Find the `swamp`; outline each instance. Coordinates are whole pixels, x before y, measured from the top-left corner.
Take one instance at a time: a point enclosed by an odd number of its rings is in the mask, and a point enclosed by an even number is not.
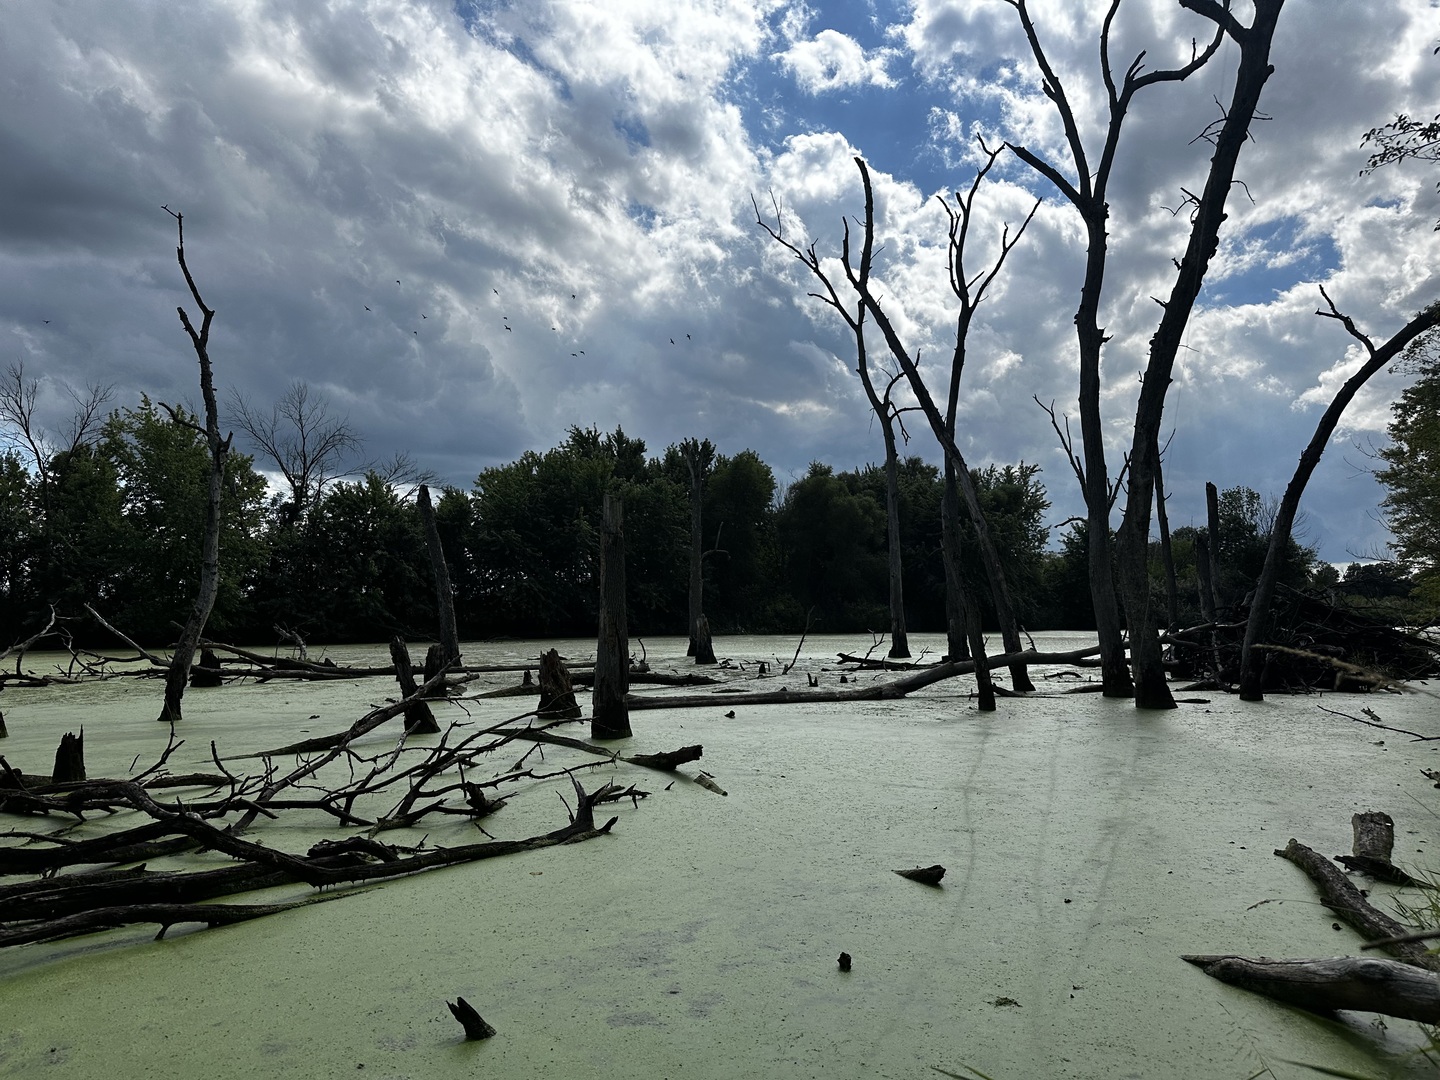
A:
[[[1148,712],[1096,693],[1063,694],[1095,672],[1067,665],[1032,667],[1038,692],[979,713],[969,675],[940,681],[898,701],[727,705],[734,691],[864,684],[894,676],[837,662],[867,645],[851,636],[718,638],[713,706],[632,708],[633,737],[602,745],[627,757],[701,744],[704,756],[669,773],[550,744],[510,743],[468,768],[471,782],[526,770],[536,774],[492,789],[507,804],[481,819],[442,815],[380,834],[385,843],[436,848],[531,837],[565,826],[578,783],[648,792],[596,808],[614,827],[582,844],[549,847],[371,884],[315,889],[298,882],[225,899],[226,904],[327,901],[224,927],[134,925],[0,950],[6,1028],[0,1039],[0,1076],[295,1077],[647,1076],[652,1077],[1296,1077],[1317,1075],[1307,1064],[1373,1077],[1433,1074],[1425,1030],[1412,1022],[1345,1011],[1326,1018],[1219,983],[1182,955],[1357,956],[1363,940],[1321,905],[1304,873],[1272,852],[1294,837],[1326,854],[1349,850],[1351,815],[1381,809],[1395,818],[1395,863],[1425,877],[1440,839],[1439,799],[1422,770],[1440,768],[1440,712],[1426,683],[1402,693],[1274,695],[1250,704],[1224,692],[1177,692],[1178,709]],[[247,755],[346,729],[396,691],[388,679],[236,681],[190,692],[165,771],[260,770]],[[29,775],[46,772],[61,736],[84,720],[87,775],[125,779],[164,755],[170,726],[155,723],[157,681],[118,677],[71,686],[6,687],[4,759]],[[483,674],[433,707],[442,734],[402,736],[398,717],[354,741],[356,755],[414,757],[511,718],[526,727],[532,698],[479,695],[520,682],[514,671]],[[254,823],[246,838],[294,854],[323,839],[368,833],[312,809]],[[465,642],[467,664],[524,666],[552,647],[578,671],[596,656],[594,640]],[[682,636],[644,643],[651,671],[694,671]],[[498,1034],[469,1042],[444,1006],[465,998]],[[1423,906],[1421,890],[1365,882],[1376,907]],[[384,665],[385,647],[343,646],[323,654],[340,665]],[[225,866],[231,859],[212,853],[149,860],[149,870]],[[74,818],[6,814],[5,828],[41,832],[72,825]],[[135,823],[133,811],[90,817],[71,840]],[[1041,652],[1084,649],[1093,635],[1037,634]],[[948,871],[936,887],[904,879],[891,871],[938,864]],[[944,636],[913,634],[918,663],[945,651]],[[638,686],[636,698],[692,697],[697,688]],[[155,795],[198,803],[215,791],[190,787]],[[29,653],[24,667],[36,673],[69,657]],[[578,722],[552,729],[575,739],[588,734]]]

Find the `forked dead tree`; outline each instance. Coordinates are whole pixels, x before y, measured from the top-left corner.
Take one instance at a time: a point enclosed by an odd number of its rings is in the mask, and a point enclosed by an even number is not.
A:
[[[907,381],[947,458],[947,477],[957,485],[978,540],[1007,652],[1020,652],[1019,626],[1002,564],[990,534],[968,465],[955,440],[955,426],[960,382],[965,363],[968,335],[978,305],[1038,208],[1039,201],[1012,237],[1007,227],[1001,238],[1001,252],[990,269],[970,277],[964,267],[964,249],[971,221],[974,197],[999,152],[988,152],[988,161],[976,176],[967,195],[957,194],[955,207],[941,200],[950,218],[949,240],[951,287],[959,302],[946,413],[942,415],[894,326],[873,292],[871,275],[874,240],[874,203],[869,171],[863,159],[856,158],[865,196],[862,246],[858,266],[852,260],[849,221],[845,221],[840,263],[856,300],[856,312],[852,315],[821,263],[814,243],[805,249],[785,238],[778,207],[774,226],[763,219],[756,204],[757,223],[807,267],[825,291],[811,294],[838,311],[855,334],[864,375],[864,319],[869,316],[881,332],[893,360]],[[959,544],[958,515],[951,498],[947,536],[947,583],[963,598],[961,580],[956,567]],[[974,598],[964,598],[962,606],[972,655],[985,655]],[[1011,672],[1015,690],[1034,689],[1024,665],[1016,664]],[[987,677],[982,675],[981,702],[993,701]]]
[[[183,234],[183,214],[164,207],[177,222],[177,259],[192,297],[202,315],[201,328],[197,331],[183,305],[176,307],[180,320],[191,341],[198,360],[205,421],[203,428],[187,419],[180,409],[162,403],[174,422],[194,429],[204,436],[210,457],[210,467],[202,549],[201,573],[195,602],[178,640],[167,672],[164,704],[158,720],[173,723],[182,718],[181,702],[196,650],[218,593],[219,579],[219,547],[221,499],[226,462],[232,438],[220,435],[217,403],[208,348],[209,334],[215,311],[206,306],[186,262]]]
[[[1041,74],[1043,92],[1053,102],[1062,123],[1069,157],[1065,171],[1020,144],[1006,143],[1009,150],[1046,179],[1077,209],[1084,223],[1087,246],[1086,266],[1079,305],[1075,315],[1079,368],[1079,409],[1084,462],[1070,455],[1080,477],[1087,510],[1088,563],[1093,606],[1102,658],[1102,683],[1107,697],[1130,697],[1134,691],[1126,660],[1118,601],[1112,573],[1110,514],[1114,499],[1104,445],[1104,430],[1100,411],[1102,347],[1109,339],[1098,320],[1108,253],[1109,185],[1125,117],[1135,94],[1151,85],[1184,80],[1207,63],[1223,43],[1224,26],[1218,26],[1212,42],[1181,68],[1142,71],[1143,52],[1129,65],[1117,87],[1110,61],[1110,34],[1121,0],[1112,0],[1103,23],[1100,44],[1102,74],[1107,92],[1109,119],[1101,152],[1092,161],[1067,92],[1055,72],[1040,41],[1025,0],[1006,0],[1016,11]],[[1198,2],[1219,11],[1220,5],[1207,0],[1181,0],[1183,6],[1194,7]]]

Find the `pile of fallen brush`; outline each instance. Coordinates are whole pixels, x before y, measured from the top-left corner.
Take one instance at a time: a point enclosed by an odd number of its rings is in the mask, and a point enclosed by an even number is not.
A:
[[[1440,676],[1440,638],[1390,626],[1357,612],[1332,605],[1319,596],[1281,586],[1273,604],[1272,629],[1265,644],[1264,691],[1273,692],[1314,690],[1364,690],[1392,683]],[[1226,612],[1231,618],[1170,633],[1166,639],[1174,665],[1189,676],[1208,677],[1225,686],[1237,682],[1248,611],[1242,607]]]
[[[58,939],[129,924],[159,923],[161,930],[180,923],[229,924],[345,894],[332,887],[364,884],[446,866],[595,838],[608,832],[616,819],[596,825],[595,807],[624,798],[637,804],[648,792],[607,783],[587,793],[576,778],[577,771],[622,761],[667,771],[702,756],[699,745],[663,754],[622,756],[595,745],[555,734],[528,714],[486,727],[457,721],[428,746],[407,738],[380,747],[355,745],[359,736],[404,713],[405,700],[368,713],[344,732],[248,756],[261,762],[257,772],[238,771],[210,744],[214,772],[175,775],[166,764],[182,743],[174,734],[156,763],[129,779],[86,779],[80,738],[66,736],[50,775],[27,775],[0,756],[0,816],[13,822],[0,836],[0,877],[20,879],[0,885],[0,946]],[[446,847],[384,843],[379,835],[447,817],[467,818],[488,839],[481,821],[507,803],[497,792],[523,780],[569,779],[576,799],[565,823],[548,832],[518,840],[486,840]],[[302,815],[329,817],[340,832],[296,854],[246,837],[257,821],[294,821]],[[214,904],[207,901],[289,883],[332,888],[324,894],[272,904]],[[558,767],[530,762],[544,744],[586,750],[594,760]],[[196,868],[151,871],[146,861],[178,858]],[[526,747],[511,764],[498,766],[492,755]],[[201,852],[219,853],[233,861],[219,865]]]

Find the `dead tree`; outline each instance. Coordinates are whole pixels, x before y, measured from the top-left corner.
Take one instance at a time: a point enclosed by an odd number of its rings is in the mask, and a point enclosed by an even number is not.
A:
[[[908,351],[872,290],[871,273],[874,244],[874,200],[868,169],[863,159],[855,158],[862,180],[865,202],[862,245],[858,267],[851,258],[849,221],[845,221],[841,257],[842,268],[859,304],[853,317],[820,262],[815,244],[803,248],[785,238],[778,206],[774,227],[763,219],[755,203],[757,222],[771,237],[804,264],[825,291],[810,294],[838,311],[863,345],[863,319],[872,318],[953,468],[953,474],[977,537],[1007,651],[1020,651],[1019,625],[1000,558],[991,537],[970,470],[955,440],[955,424],[960,378],[963,373],[969,330],[979,304],[1039,207],[1039,200],[1012,238],[1008,226],[1001,237],[1001,253],[989,270],[969,278],[964,267],[964,252],[975,194],[999,153],[990,153],[988,163],[978,172],[967,196],[957,195],[955,208],[945,204],[950,217],[949,243],[951,287],[960,302],[952,360],[947,413],[942,416]],[[966,604],[975,617],[969,636],[971,653],[983,656],[983,643],[979,637],[976,604]],[[1011,670],[1016,690],[1034,689],[1023,666]],[[950,551],[958,554],[958,530],[951,529]],[[947,572],[959,585],[960,575]]]
[[[360,449],[361,440],[346,418],[333,416],[323,396],[312,392],[305,382],[296,379],[266,414],[237,393],[230,400],[230,415],[255,448],[276,466],[290,490],[289,514],[292,521],[303,521],[334,480],[345,474],[348,456]]]
[[[599,582],[601,595],[595,678],[592,701],[592,738],[601,739],[629,738],[632,734],[626,698],[629,687],[629,667],[626,584],[623,521],[623,504],[617,496],[606,494],[603,501],[602,513]],[[705,642],[708,648],[708,624],[704,624]]]
[[[1175,708],[1167,683],[1155,618],[1151,611],[1148,567],[1150,523],[1164,405],[1178,351],[1217,244],[1240,153],[1257,112],[1260,95],[1274,68],[1269,62],[1271,43],[1284,0],[1256,0],[1251,26],[1241,26],[1227,8],[1211,0],[1183,0],[1184,5],[1216,23],[1217,35],[1227,34],[1237,45],[1240,54],[1234,89],[1222,119],[1205,132],[1215,147],[1203,189],[1194,202],[1190,234],[1156,332],[1152,337],[1135,414],[1125,512],[1116,535],[1117,566],[1125,603],[1137,708]]]
[[[427,484],[421,484],[418,491],[417,504],[425,532],[426,544],[434,575],[437,611],[443,666],[459,665],[461,658],[454,606],[454,596]]]
[[[1130,697],[1134,693],[1122,636],[1120,613],[1112,569],[1110,514],[1114,499],[1104,445],[1104,430],[1100,410],[1101,384],[1101,350],[1109,338],[1099,323],[1099,312],[1108,252],[1109,184],[1125,116],[1136,92],[1157,83],[1182,81],[1212,59],[1224,39],[1224,27],[1219,25],[1211,43],[1183,67],[1142,72],[1143,52],[1130,64],[1117,88],[1109,58],[1109,36],[1121,0],[1113,0],[1103,22],[1100,44],[1101,66],[1108,98],[1109,120],[1100,157],[1092,162],[1071,103],[1041,44],[1025,0],[1006,0],[1016,11],[1042,76],[1042,90],[1055,106],[1061,120],[1070,159],[1066,166],[1077,178],[1073,184],[1060,169],[1022,145],[1007,143],[1008,149],[1057,188],[1078,211],[1084,224],[1087,244],[1086,270],[1075,318],[1079,365],[1079,407],[1084,465],[1072,455],[1072,464],[1078,465],[1086,507],[1090,585],[1098,638],[1102,648],[1102,683],[1107,697]],[[1213,0],[1181,0],[1182,6],[1221,9]]]
[[[689,482],[688,490],[691,521],[691,549],[688,594],[688,640],[687,655],[694,656],[696,664],[715,664],[716,660],[712,648],[700,649],[698,634],[698,623],[703,614],[703,565],[705,554],[703,543],[703,495],[705,482],[714,468],[716,449],[710,441],[690,438],[680,442],[679,452],[687,470]]]
[[[219,582],[219,549],[221,501],[225,469],[232,437],[220,435],[217,404],[208,349],[209,334],[215,311],[206,306],[186,262],[183,235],[183,214],[164,208],[177,222],[177,259],[192,297],[202,315],[201,328],[196,330],[183,305],[176,307],[180,320],[191,341],[200,366],[200,383],[206,423],[203,428],[187,419],[178,408],[162,404],[174,422],[193,429],[204,436],[209,454],[210,466],[199,585],[192,610],[175,646],[166,679],[165,699],[158,721],[174,723],[182,718],[181,703],[195,654],[218,592]]]
[[[865,332],[866,309],[863,300],[857,299],[854,312],[843,302],[823,271],[814,245],[804,249],[785,239],[778,206],[776,210],[776,223],[773,229],[761,218],[756,204],[757,223],[778,243],[804,264],[825,288],[826,292],[809,294],[833,308],[847,325],[855,340],[857,364],[856,370],[874,415],[880,420],[885,453],[885,467],[890,624],[890,657],[900,659],[910,657],[904,608],[902,551],[900,543],[897,428],[900,423],[899,412],[892,399],[893,388],[903,376],[897,373],[888,380],[883,394],[877,391],[870,367]]]
[[[1413,317],[1390,339],[1377,347],[1369,337],[1358,329],[1350,317],[1339,312],[1322,287],[1328,310],[1316,311],[1319,316],[1339,320],[1350,335],[1362,344],[1368,359],[1342,386],[1320,418],[1313,436],[1303,453],[1283,496],[1271,530],[1265,561],[1250,605],[1242,653],[1239,693],[1242,700],[1263,700],[1261,640],[1269,633],[1271,612],[1281,561],[1290,540],[1301,497],[1346,407],[1365,383],[1420,336],[1440,325],[1440,301],[1433,303]]]

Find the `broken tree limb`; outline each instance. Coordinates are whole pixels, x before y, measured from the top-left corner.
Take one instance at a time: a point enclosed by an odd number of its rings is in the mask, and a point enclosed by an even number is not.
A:
[[[1218,980],[1290,1004],[1321,1013],[1342,1009],[1374,1012],[1431,1024],[1440,1023],[1440,976],[1407,963],[1379,958],[1287,959],[1252,958],[1224,955],[1186,955],[1182,958]]]
[[[391,640],[389,648],[402,696],[407,703],[403,707],[405,718],[405,729],[407,734],[434,734],[439,732],[439,727],[429,706],[424,699],[416,683],[407,646],[403,639],[397,636]],[[426,681],[425,686],[432,687],[441,680],[437,677]]]
[[[1402,941],[1408,929],[1373,907],[1343,873],[1331,862],[1307,846],[1292,838],[1284,849],[1276,849],[1274,853],[1300,867],[1319,888],[1320,902],[1367,939],[1397,939],[1388,948],[1392,954],[1409,963],[1434,971],[1440,971],[1440,957],[1431,954],[1417,942]]]

